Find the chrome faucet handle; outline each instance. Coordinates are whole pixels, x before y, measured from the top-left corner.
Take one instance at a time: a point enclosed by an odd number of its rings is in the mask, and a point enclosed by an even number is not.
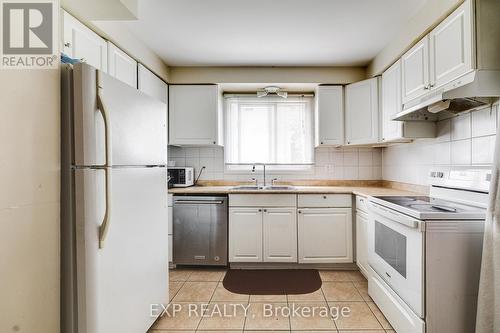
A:
[[[259,187],[258,186],[258,182],[257,178],[253,177],[252,176],[251,181],[255,182],[255,186]]]
[[[278,181],[278,178],[273,178],[271,181],[271,185],[274,186],[276,181]]]

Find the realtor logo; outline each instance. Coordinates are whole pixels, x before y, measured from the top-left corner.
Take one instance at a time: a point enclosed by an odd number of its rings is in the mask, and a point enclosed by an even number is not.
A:
[[[57,7],[55,1],[41,1],[33,0],[29,2],[8,0],[2,0],[1,5],[2,31],[1,68],[57,68],[58,60],[57,53],[55,49],[57,36]]]

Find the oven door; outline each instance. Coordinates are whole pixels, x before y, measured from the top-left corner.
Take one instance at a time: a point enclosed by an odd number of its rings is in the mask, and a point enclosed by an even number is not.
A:
[[[424,318],[424,241],[423,222],[402,214],[373,202],[369,202],[370,220],[368,231],[368,261],[370,266],[419,317]]]

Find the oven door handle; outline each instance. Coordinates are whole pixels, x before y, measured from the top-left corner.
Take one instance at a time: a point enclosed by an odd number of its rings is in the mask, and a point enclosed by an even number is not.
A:
[[[378,215],[389,219],[394,222],[401,224],[413,229],[421,229],[424,224],[419,221],[384,207],[380,205],[373,202],[369,202],[369,206],[371,209],[371,211]]]

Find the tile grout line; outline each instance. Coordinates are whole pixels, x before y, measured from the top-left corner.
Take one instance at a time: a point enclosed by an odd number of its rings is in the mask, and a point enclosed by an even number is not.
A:
[[[321,279],[322,283],[322,285],[320,289],[324,299],[326,303],[327,308],[330,315],[330,305],[328,299],[327,299],[325,294],[323,290],[323,282],[328,282]],[[336,323],[332,316],[330,317],[335,327],[336,332],[338,332],[338,328]]]
[[[208,308],[211,303],[211,299],[212,300],[215,293],[217,289],[219,283],[220,282],[216,281],[217,284],[216,285],[209,300],[207,304],[208,304],[207,307],[206,311],[208,311]],[[204,311],[201,315],[201,318],[197,325],[195,332],[197,332],[200,326],[203,319],[204,319],[204,313],[205,315]],[[209,281],[204,281],[207,282],[211,282]]]

